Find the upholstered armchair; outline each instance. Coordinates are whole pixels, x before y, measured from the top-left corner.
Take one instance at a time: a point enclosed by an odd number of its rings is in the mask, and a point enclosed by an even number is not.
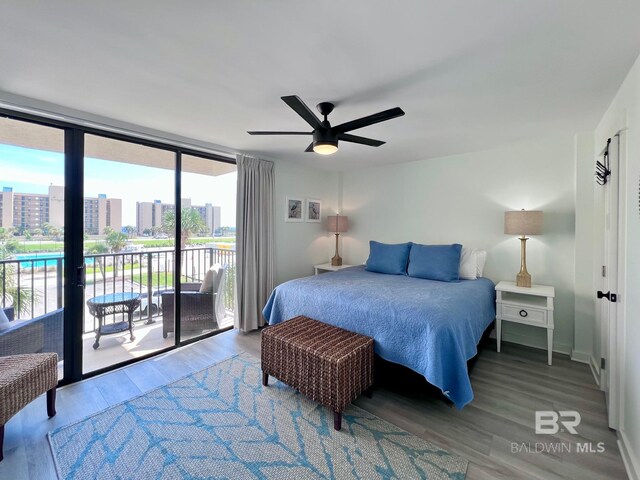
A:
[[[0,356],[48,352],[54,352],[58,354],[59,361],[63,359],[63,309],[58,309],[32,319],[20,320],[14,320],[14,307],[3,309],[9,320],[9,327],[0,331]]]
[[[219,328],[218,319],[222,319],[225,315],[224,294],[227,267],[216,264],[210,268],[202,283],[181,283],[180,303],[181,311],[181,332],[201,332],[205,330],[215,330]],[[168,334],[175,331],[174,306],[175,292],[164,292],[162,296],[163,324],[163,337],[167,338]]]

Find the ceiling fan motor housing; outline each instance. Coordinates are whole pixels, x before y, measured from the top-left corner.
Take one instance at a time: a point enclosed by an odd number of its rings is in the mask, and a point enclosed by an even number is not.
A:
[[[313,132],[313,138],[314,144],[320,143],[327,144],[325,143],[337,145],[338,141],[338,133],[333,132],[329,129],[318,129]]]

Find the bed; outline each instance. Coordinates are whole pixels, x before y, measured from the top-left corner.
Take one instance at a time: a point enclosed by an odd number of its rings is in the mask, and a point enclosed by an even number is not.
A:
[[[375,353],[385,360],[399,364],[414,370],[435,386],[460,410],[474,398],[467,369],[467,361],[476,355],[478,344],[485,330],[495,319],[495,292],[493,282],[488,279],[464,280],[454,283],[435,281],[400,275],[390,275],[368,272],[361,265],[330,273],[292,280],[279,285],[272,293],[263,311],[264,318],[271,325],[302,315],[354,332],[372,337],[375,342]]]

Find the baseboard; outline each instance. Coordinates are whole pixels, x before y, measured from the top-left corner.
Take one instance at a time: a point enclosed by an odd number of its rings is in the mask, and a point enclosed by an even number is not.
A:
[[[597,361],[591,356],[590,355],[589,364],[590,368],[595,381],[598,386],[599,388],[600,386],[600,367]]]
[[[508,332],[508,333],[503,330],[502,341],[504,341],[519,344],[526,346],[535,348],[545,350],[547,349],[546,344],[542,345],[538,343],[532,342],[530,337],[526,335],[521,335],[516,333]],[[553,352],[560,353],[571,357],[572,350],[572,346],[568,345],[560,344],[554,342]]]
[[[636,455],[633,449],[630,447],[628,439],[623,431],[617,431],[618,440],[617,442],[629,480],[640,480],[640,460]]]
[[[580,352],[572,349],[571,354],[571,360],[581,363],[588,364],[590,364],[591,357],[591,353]]]

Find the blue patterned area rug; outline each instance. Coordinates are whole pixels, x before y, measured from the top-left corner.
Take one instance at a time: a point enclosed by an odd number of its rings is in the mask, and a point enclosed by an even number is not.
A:
[[[280,382],[272,381],[269,387],[262,387],[260,361],[246,354],[240,354],[168,385],[161,387],[75,423],[50,432],[49,438],[59,477],[63,479],[179,479],[212,478],[237,479],[396,479],[465,479],[467,461],[413,435],[353,405],[345,410],[342,431],[333,430],[333,414]]]

